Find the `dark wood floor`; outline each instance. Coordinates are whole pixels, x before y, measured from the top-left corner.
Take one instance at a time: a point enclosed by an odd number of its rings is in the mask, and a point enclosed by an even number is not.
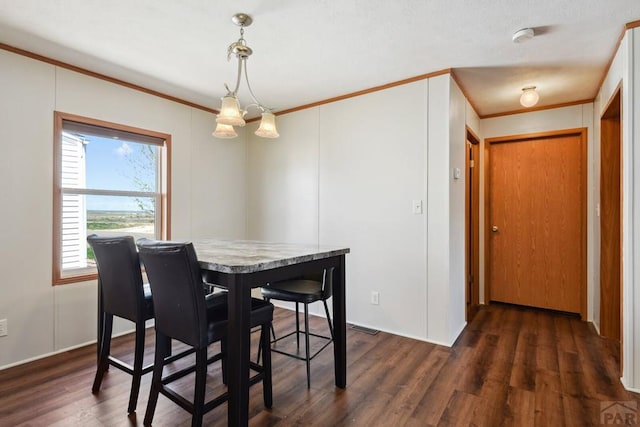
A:
[[[270,411],[263,408],[261,384],[251,388],[250,425],[385,426],[473,425],[484,426],[577,426],[600,425],[601,403],[611,401],[640,401],[639,396],[626,391],[620,383],[615,345],[597,336],[590,324],[563,315],[498,305],[481,308],[452,349],[383,333],[374,336],[348,329],[348,387],[344,390],[334,388],[332,353],[329,348],[312,361],[311,390],[306,388],[304,363],[278,354],[273,354],[274,404]],[[95,367],[95,346],[89,346],[0,372],[0,426],[141,426],[149,388],[150,374],[143,378],[137,414],[125,414],[131,377],[113,368],[106,374],[100,394],[95,396],[90,393]],[[161,396],[154,421],[155,426],[185,426],[191,423],[187,413]],[[226,404],[205,415],[205,425],[226,426]],[[219,363],[209,368],[209,393],[222,389]],[[292,325],[291,312],[276,309],[276,331],[282,331]],[[127,355],[133,347],[131,336],[116,339],[113,353]],[[152,358],[153,337],[148,331],[148,361]],[[312,324],[317,330],[325,327],[324,319],[314,318]],[[191,385],[188,377],[180,387],[187,391]]]

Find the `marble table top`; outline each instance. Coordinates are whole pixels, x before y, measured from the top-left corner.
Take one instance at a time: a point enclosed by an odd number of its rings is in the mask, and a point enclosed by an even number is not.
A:
[[[200,239],[192,242],[196,251],[201,267],[210,270],[226,273],[250,273],[310,261],[346,254],[350,252],[350,248],[339,246],[326,246],[303,244],[294,244],[241,240]]]

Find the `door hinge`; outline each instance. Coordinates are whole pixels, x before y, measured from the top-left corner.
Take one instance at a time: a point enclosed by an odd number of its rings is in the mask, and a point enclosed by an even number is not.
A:
[[[468,283],[473,283],[473,275],[469,275],[468,278]]]
[[[470,160],[469,163],[469,167],[472,168],[475,166],[475,162],[474,160]]]

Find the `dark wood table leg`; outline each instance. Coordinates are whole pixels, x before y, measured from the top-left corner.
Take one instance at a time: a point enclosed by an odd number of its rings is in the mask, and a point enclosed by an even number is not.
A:
[[[228,354],[227,359],[228,372],[227,376],[229,397],[228,404],[228,426],[248,426],[249,390],[250,329],[251,295],[251,287],[242,274],[233,274],[229,276],[228,297],[229,316],[228,329],[229,337],[227,347]]]
[[[334,270],[333,304],[334,334],[334,354],[335,376],[335,383],[337,387],[342,388],[346,387],[346,315],[346,296],[345,265],[345,255],[339,256],[339,267]]]

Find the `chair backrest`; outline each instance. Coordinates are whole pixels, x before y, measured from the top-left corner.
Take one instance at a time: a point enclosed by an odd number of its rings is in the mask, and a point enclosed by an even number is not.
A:
[[[328,269],[323,270],[322,280],[323,286],[323,299],[325,300],[331,297],[333,292],[333,278],[335,269],[332,266]]]
[[[322,295],[325,300],[331,297],[333,292],[333,276],[335,269],[334,267],[332,267],[323,270],[321,273],[306,274],[300,278],[307,280],[311,280],[323,283],[322,284]]]
[[[129,236],[103,237],[94,234],[87,237],[87,241],[94,253],[97,265],[104,311],[135,322],[144,317],[144,293],[140,262],[133,237]]]
[[[155,327],[157,331],[170,338],[179,340],[196,348],[201,348],[207,345],[207,321],[204,288],[200,269],[195,251],[191,243],[187,243],[139,239],[137,243],[151,288],[155,315]]]

